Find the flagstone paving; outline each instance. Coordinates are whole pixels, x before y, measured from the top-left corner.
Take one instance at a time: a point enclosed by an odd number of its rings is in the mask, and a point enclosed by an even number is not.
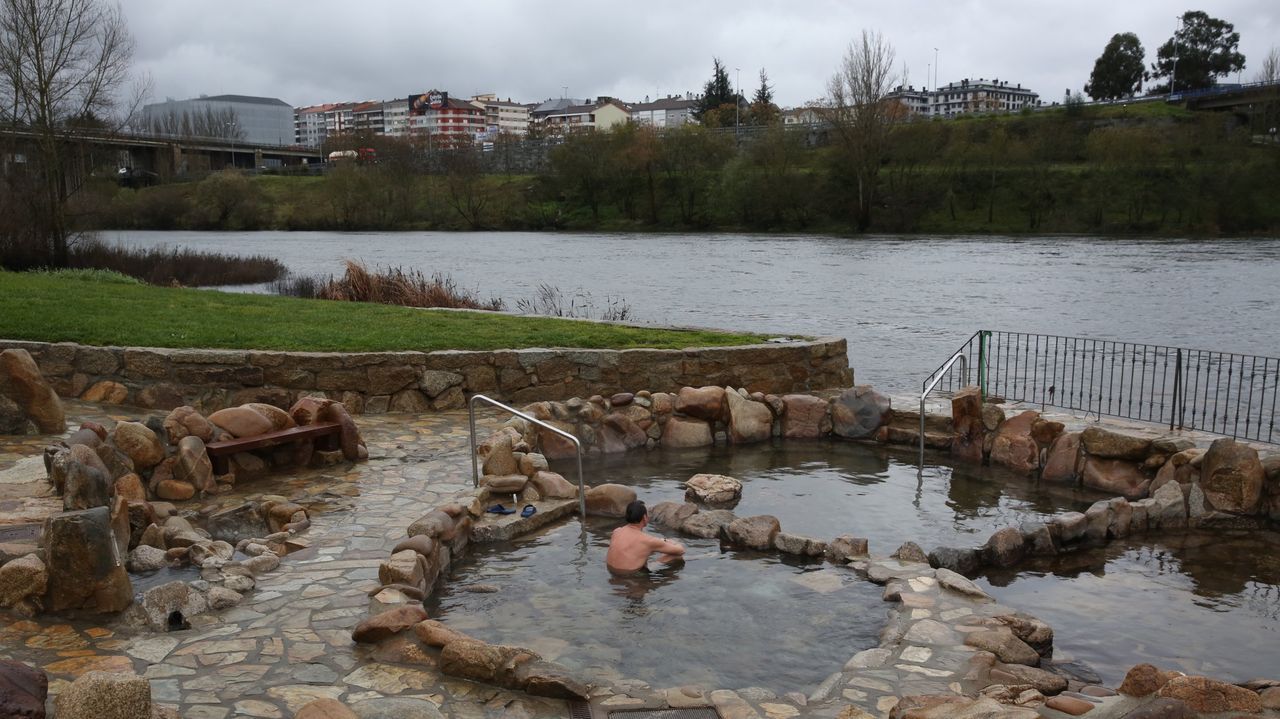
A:
[[[356,646],[350,631],[368,613],[368,590],[377,584],[377,568],[409,524],[431,508],[471,489],[466,413],[452,412],[426,416],[386,415],[359,418],[358,422],[371,454],[368,462],[283,473],[241,484],[232,493],[182,507],[210,511],[269,495],[282,495],[308,508],[313,525],[301,535],[311,546],[288,555],[278,569],[264,576],[238,607],[194,618],[191,630],[157,635],[90,618],[40,617],[31,620],[0,612],[0,657],[23,660],[46,669],[53,695],[77,676],[91,670],[132,671],[151,679],[154,700],[190,719],[233,717],[288,717],[312,699],[331,696],[350,704],[386,696],[421,700],[403,705],[407,717],[412,703],[423,716],[441,715],[455,717],[509,716],[544,717],[568,715],[566,704],[441,676],[435,658],[407,640],[374,647]],[[0,438],[0,472],[22,460],[39,454],[51,437]],[[68,415],[75,424],[89,419],[100,422],[146,417],[147,413],[68,402]],[[6,511],[13,508],[25,487],[6,485],[0,492]],[[57,501],[36,502],[32,516],[59,510]]]

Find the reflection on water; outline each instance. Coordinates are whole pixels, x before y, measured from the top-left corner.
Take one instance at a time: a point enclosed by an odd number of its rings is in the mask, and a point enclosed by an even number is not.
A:
[[[1104,547],[1054,558],[1013,573],[991,573],[979,582],[1000,601],[1029,611],[1055,626],[1057,653],[1084,662],[1114,686],[1132,664],[1147,661],[1162,667],[1238,681],[1274,674],[1280,658],[1280,532],[1261,531],[1244,533],[1198,533],[1114,542]]]
[[[775,441],[769,444],[743,448],[716,447],[691,450],[661,450],[610,457],[586,465],[587,483],[615,482],[633,487],[650,506],[660,501],[683,501],[683,482],[696,473],[726,474],[744,482],[743,497],[733,510],[739,516],[770,514],[779,517],[783,530],[827,540],[845,533],[868,538],[873,552],[888,554],[904,541],[917,541],[926,551],[938,546],[978,546],[997,529],[1068,510],[1083,510],[1102,494],[1037,483],[997,467],[928,465],[920,478],[911,453],[875,445],[833,441]],[[571,478],[576,470],[557,464],[557,468]]]
[[[428,611],[454,628],[487,641],[525,646],[601,682],[633,677],[663,688],[685,684],[734,688],[760,685],[777,691],[810,690],[858,651],[874,646],[886,612],[878,587],[857,578],[853,572],[818,563],[792,562],[768,553],[721,551],[718,541],[669,536],[687,545],[685,564],[657,569],[647,577],[620,577],[609,574],[604,562],[609,534],[622,520],[591,519],[585,534],[576,520],[513,543],[475,546],[440,593],[427,600]],[[500,591],[475,593],[467,589],[484,584],[495,585]]]

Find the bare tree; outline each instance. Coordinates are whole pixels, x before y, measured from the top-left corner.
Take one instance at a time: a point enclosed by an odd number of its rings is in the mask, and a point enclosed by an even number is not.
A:
[[[828,85],[829,96],[819,112],[831,126],[841,162],[841,173],[851,189],[853,218],[859,231],[869,228],[875,200],[877,178],[886,151],[887,137],[898,114],[898,103],[885,100],[896,81],[894,71],[895,51],[878,32],[864,30],[859,40],[851,43]]]
[[[1263,61],[1255,78],[1255,81],[1260,82],[1273,83],[1280,82],[1280,47],[1273,46]]]
[[[49,265],[66,266],[70,233],[66,205],[87,174],[74,168],[84,157],[75,149],[86,130],[109,130],[120,121],[121,97],[126,91],[134,46],[121,8],[98,0],[0,0],[0,121],[30,135],[30,155],[21,187],[28,191],[34,225],[30,230],[30,240],[38,244]]]
[[[208,105],[200,109],[185,110],[180,113],[170,108],[167,112],[151,114],[143,119],[143,129],[155,135],[184,138],[208,138],[244,140],[246,136],[240,122],[238,113],[231,107],[216,110]]]

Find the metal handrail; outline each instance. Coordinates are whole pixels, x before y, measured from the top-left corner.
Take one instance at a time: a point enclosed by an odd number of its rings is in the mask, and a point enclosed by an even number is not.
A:
[[[919,440],[920,440],[918,472],[922,474],[925,448],[925,414],[926,398],[936,387],[954,364],[959,360],[961,367],[961,376],[968,377],[968,361],[963,348],[954,353],[934,374],[931,380],[927,380],[920,397],[919,411],[920,425]]]
[[[468,400],[471,455],[473,470],[473,486],[479,487],[479,466],[477,458],[476,426],[475,421],[475,405],[478,400],[505,411],[550,431],[572,442],[575,446],[577,458],[578,488],[578,494],[580,514],[584,522],[586,517],[585,488],[582,464],[582,449],[580,440],[575,436],[554,426],[486,396],[481,394],[475,394]]]

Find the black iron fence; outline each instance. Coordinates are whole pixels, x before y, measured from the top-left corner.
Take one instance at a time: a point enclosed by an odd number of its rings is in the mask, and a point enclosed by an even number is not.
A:
[[[965,355],[969,361],[940,367],[923,382],[925,388],[936,379],[936,388],[953,391],[967,385],[979,385],[985,397],[1032,403],[1093,414],[1113,416],[1167,425],[1171,429],[1194,429],[1233,437],[1280,444],[1280,434],[1276,430],[1277,395],[1280,391],[1280,358],[1176,347],[1061,336],[984,330],[976,332],[957,352]]]

